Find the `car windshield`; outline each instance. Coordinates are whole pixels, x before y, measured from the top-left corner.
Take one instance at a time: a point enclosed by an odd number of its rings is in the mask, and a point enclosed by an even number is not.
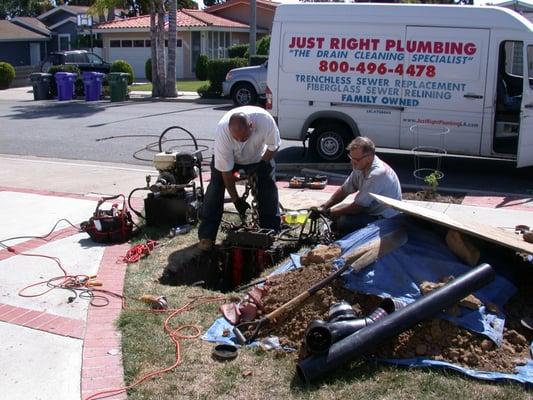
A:
[[[90,64],[102,64],[103,62],[103,60],[98,56],[96,54],[88,53],[87,56]]]
[[[87,63],[86,58],[84,53],[73,53],[71,54],[67,54],[66,57],[66,62],[69,63],[78,63],[76,64],[83,63]]]

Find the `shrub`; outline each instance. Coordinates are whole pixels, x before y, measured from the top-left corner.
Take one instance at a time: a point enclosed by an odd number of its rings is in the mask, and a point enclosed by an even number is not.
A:
[[[229,58],[246,58],[245,53],[249,52],[248,51],[249,45],[247,44],[238,44],[231,46],[227,49]]]
[[[215,98],[220,97],[220,93],[218,93],[214,92],[210,84],[206,84],[198,88],[197,92],[201,98]]]
[[[197,60],[195,68],[195,74],[197,79],[202,81],[207,80],[207,67],[209,60],[207,56],[205,55],[200,55]]]
[[[150,57],[146,62],[145,65],[145,75],[146,79],[150,82],[152,82],[152,62]]]
[[[264,55],[255,55],[257,56],[252,56],[250,59],[250,66],[254,66],[263,64],[264,62],[268,60],[268,56]]]
[[[6,62],[0,62],[0,90],[7,89],[11,84],[15,76],[15,70],[12,65]]]
[[[209,60],[207,68],[208,73],[207,73],[210,84],[211,91],[219,96],[222,92],[222,83],[225,79],[226,74],[232,69],[242,67],[249,65],[247,59],[241,58],[231,58],[229,59],[223,59]]]
[[[133,83],[134,79],[134,74],[133,69],[130,64],[123,60],[116,60],[111,64],[110,71],[111,72],[122,72],[130,74],[129,78],[128,79],[128,84],[130,85]]]
[[[259,55],[263,55],[268,56],[269,52],[270,40],[270,36],[265,36],[256,42],[256,54]]]
[[[75,83],[75,96],[84,96],[84,87],[83,82],[80,71],[78,67],[74,65],[56,65],[58,66],[53,66],[48,69],[48,73],[53,74],[50,84],[50,89],[52,97],[57,97],[57,87],[55,79],[55,73],[60,72],[65,72],[76,73],[78,76]]]

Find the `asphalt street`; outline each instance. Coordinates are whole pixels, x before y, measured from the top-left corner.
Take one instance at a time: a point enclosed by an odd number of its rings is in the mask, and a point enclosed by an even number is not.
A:
[[[44,157],[64,159],[121,163],[151,166],[151,161],[158,148],[156,143],[159,136],[168,126],[180,126],[190,131],[198,138],[205,157],[209,159],[216,125],[224,113],[231,109],[231,104],[206,104],[179,102],[138,101],[121,103],[98,102],[90,103],[79,101],[62,103],[54,101],[41,102],[0,100],[0,154]],[[442,161],[442,169],[445,174],[439,187],[467,191],[485,191],[531,195],[533,191],[533,168],[516,169],[512,162],[485,160],[466,158],[447,158]],[[412,177],[414,167],[413,155],[408,152],[387,152],[379,154],[397,171],[403,185],[424,184]],[[278,163],[293,164],[295,168],[288,173],[299,173],[300,165],[316,161],[304,154],[301,143],[283,141],[282,147],[276,158]],[[176,146],[187,146],[191,143],[183,132],[175,130],[168,133],[166,138],[179,140],[163,145],[164,151]],[[337,165],[335,172],[349,174],[349,164]]]

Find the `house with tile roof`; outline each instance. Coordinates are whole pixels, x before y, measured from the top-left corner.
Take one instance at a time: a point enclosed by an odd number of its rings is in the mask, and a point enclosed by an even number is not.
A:
[[[235,44],[248,43],[249,33],[249,25],[245,23],[202,10],[182,9],[177,12],[177,59],[176,78],[181,79],[195,79],[194,71],[197,59],[200,54],[206,54],[209,58],[214,59],[227,57],[227,48]],[[136,76],[141,79],[145,77],[145,62],[151,57],[150,34],[150,15],[145,15],[101,23],[92,30],[101,36],[103,43],[103,58],[111,62],[117,59],[123,59],[132,65]],[[257,32],[259,37],[270,32],[266,27],[258,27]],[[165,29],[168,33],[168,21]]]
[[[44,28],[33,29],[20,25],[13,20],[0,20],[0,61],[8,62],[16,67],[31,65],[38,65],[41,59],[46,55],[47,49],[47,44],[51,37]]]

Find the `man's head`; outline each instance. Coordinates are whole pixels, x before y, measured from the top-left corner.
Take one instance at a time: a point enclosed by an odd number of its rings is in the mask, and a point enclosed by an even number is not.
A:
[[[366,170],[371,166],[374,159],[375,151],[375,145],[368,137],[360,136],[353,140],[347,147],[349,157],[353,168],[359,170]]]
[[[229,124],[228,125],[231,136],[236,140],[240,142],[245,142],[250,137],[252,130],[252,124],[250,119],[247,114],[241,112],[237,112],[232,114],[229,120]]]

